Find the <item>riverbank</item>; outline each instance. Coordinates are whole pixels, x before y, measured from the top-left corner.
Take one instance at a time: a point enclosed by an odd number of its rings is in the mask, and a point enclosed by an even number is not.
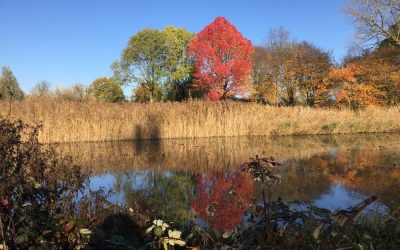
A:
[[[186,102],[142,104],[132,103],[116,104],[92,102],[78,102],[49,98],[29,98],[25,100],[12,103],[10,108],[8,102],[0,102],[0,115],[14,119],[19,119],[29,124],[42,123],[43,129],[39,136],[39,141],[43,143],[62,142],[106,141],[152,139],[213,137],[222,136],[265,135],[299,135],[386,132],[400,132],[400,112],[394,108],[375,107],[355,112],[347,110],[322,109],[303,107],[274,107],[261,105],[253,103],[196,101]]]

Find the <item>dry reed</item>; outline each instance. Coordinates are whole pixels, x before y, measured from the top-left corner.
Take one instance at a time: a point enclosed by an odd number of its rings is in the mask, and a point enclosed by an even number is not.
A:
[[[87,101],[77,102],[48,97],[41,98],[29,98],[23,101],[17,101],[12,103],[10,116],[14,119],[20,119],[29,124],[41,122],[43,126],[43,131],[39,136],[39,140],[44,143],[61,142],[105,141],[161,138],[189,138],[227,136],[260,135],[291,135],[314,134],[359,133],[366,132],[400,132],[400,114],[398,110],[389,108],[370,108],[363,111],[354,112],[347,110],[321,109],[302,107],[274,107],[261,105],[253,103],[193,101],[181,103],[174,102],[168,103],[140,104],[127,103],[121,104],[102,103]],[[9,102],[0,103],[0,115],[7,116]]]

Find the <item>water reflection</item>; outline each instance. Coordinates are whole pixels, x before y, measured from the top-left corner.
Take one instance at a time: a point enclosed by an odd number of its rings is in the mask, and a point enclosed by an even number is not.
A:
[[[312,201],[314,204],[319,207],[328,209],[333,210],[341,208],[348,208],[354,206],[354,204],[358,204],[369,197],[361,193],[347,189],[347,188],[339,184],[333,184],[329,189],[329,193],[323,194],[318,198]],[[383,214],[389,211],[388,207],[380,201],[377,201],[371,205],[366,209],[365,213],[374,213]]]
[[[250,198],[253,191],[253,182],[250,177],[240,172],[214,172],[210,173],[200,174],[196,176],[196,194],[191,200],[191,205],[195,214],[204,222],[208,224],[213,228],[223,233],[232,229],[243,220],[244,215],[250,202]]]
[[[216,138],[168,140],[127,141],[117,142],[83,143],[59,144],[59,149],[63,154],[71,155],[76,163],[90,169],[94,175],[105,173],[111,173],[124,172],[134,170],[181,170],[200,173],[210,171],[218,171],[230,169],[235,169],[250,157],[259,154],[266,153],[282,160],[290,158],[301,158],[314,155],[314,154],[325,151],[335,146],[336,142],[334,138],[323,137],[324,140],[318,137],[296,137],[278,138],[273,140],[262,137],[235,137],[231,138]],[[349,144],[348,140],[344,143]]]
[[[382,213],[390,209],[400,201],[400,135],[373,134],[375,135],[304,137],[282,137],[274,139],[259,137],[231,138],[216,138],[189,140],[179,140],[69,144],[59,145],[59,149],[65,154],[72,155],[76,162],[92,172],[92,186],[111,188],[117,193],[111,199],[130,206],[139,206],[151,211],[154,217],[183,224],[196,217],[203,223],[207,223],[222,233],[230,229],[243,220],[243,214],[252,197],[257,197],[257,190],[249,179],[237,171],[240,164],[256,154],[272,155],[283,164],[278,170],[283,182],[271,188],[272,199],[280,197],[285,201],[298,200],[309,201],[321,207],[330,209],[345,208],[355,204],[370,195],[377,195],[380,199],[371,208],[375,211]]]

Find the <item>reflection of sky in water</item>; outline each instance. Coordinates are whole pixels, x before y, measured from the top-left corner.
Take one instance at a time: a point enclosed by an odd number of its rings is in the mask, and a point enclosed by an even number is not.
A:
[[[95,190],[96,190],[102,187],[108,190],[108,189],[112,188],[114,183],[115,183],[115,176],[112,174],[103,174],[101,175],[95,176],[91,178],[90,183],[91,188]]]
[[[332,211],[338,209],[345,209],[356,205],[366,199],[368,196],[361,194],[357,192],[348,190],[347,188],[339,184],[335,184],[330,187],[329,193],[323,194],[317,199],[312,202],[317,206],[322,208],[326,208]],[[384,213],[388,211],[388,207],[378,201],[375,201],[374,203],[368,206],[367,211],[368,212]]]
[[[90,180],[90,186],[92,190],[97,190],[103,187],[106,191],[111,190],[115,192],[115,194],[111,196],[110,201],[113,202],[117,202],[123,205],[126,203],[124,198],[125,196],[125,192],[123,188],[119,188],[117,186],[117,178],[114,174],[106,173],[108,174],[103,174],[91,177]],[[132,181],[132,185],[130,186],[131,190],[141,190],[146,188],[145,183],[148,177],[149,171],[133,171],[118,176]],[[162,175],[168,178],[175,174],[170,171],[166,171]],[[115,190],[118,188],[119,191]]]
[[[97,190],[101,188],[103,188],[106,190],[112,190],[116,181],[116,177],[112,174],[103,174],[101,175],[95,176],[90,178],[90,186],[92,190]],[[118,193],[117,193],[110,197],[109,200],[114,203],[119,202],[120,204],[124,204],[124,193],[123,191]]]
[[[312,201],[313,204],[319,207],[328,209],[332,211],[339,209],[346,209],[356,205],[366,199],[368,196],[347,188],[339,184],[332,184],[328,193],[324,193],[318,198]],[[105,188],[107,190],[115,188],[116,182],[116,177],[112,174],[102,174],[91,178],[90,183],[91,188],[94,190],[101,188]],[[147,171],[141,171],[134,174],[122,175],[129,178],[133,177],[132,186],[132,190],[139,190],[145,188],[144,184]],[[387,206],[376,200],[373,204],[369,205],[367,209],[363,212],[384,213],[389,210]],[[122,188],[120,191],[111,197],[109,201],[118,202],[121,204],[125,204],[124,195],[126,194]],[[169,177],[174,174],[169,171],[164,173],[164,176]],[[293,197],[294,201],[297,197]]]

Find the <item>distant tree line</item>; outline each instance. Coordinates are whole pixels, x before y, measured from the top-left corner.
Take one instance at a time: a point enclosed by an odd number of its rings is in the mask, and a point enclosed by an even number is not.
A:
[[[135,102],[179,101],[195,98],[202,98],[211,100],[238,99],[279,106],[342,107],[357,109],[372,105],[400,105],[400,3],[396,0],[349,0],[345,10],[356,22],[360,44],[371,46],[350,51],[341,64],[334,62],[330,51],[326,51],[307,41],[295,41],[283,27],[271,29],[264,44],[254,46],[230,23],[224,17],[218,17],[197,34],[191,33],[182,28],[169,26],[162,30],[154,29],[144,29],[131,37],[119,60],[112,63],[113,77],[99,77],[88,87],[81,85],[75,85],[69,88],[52,91],[48,82],[42,80],[31,91],[31,95],[53,95],[71,100],[79,100],[94,99],[105,102],[121,102],[129,100]],[[24,96],[10,68],[4,67],[0,81],[0,100],[9,99],[20,100]],[[133,90],[130,98],[126,98],[122,90],[124,86],[131,86]]]

